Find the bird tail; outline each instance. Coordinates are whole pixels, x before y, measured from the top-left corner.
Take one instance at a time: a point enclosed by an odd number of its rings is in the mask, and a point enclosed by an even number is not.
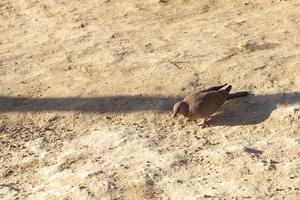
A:
[[[228,95],[226,100],[229,100],[237,98],[242,97],[249,95],[249,92],[243,91],[245,92],[239,92],[233,93]]]
[[[230,85],[226,88],[225,87],[225,91],[227,92],[228,95],[229,93],[232,88],[232,86]]]
[[[216,86],[200,91],[203,92],[214,91],[218,91],[219,90],[228,84],[226,82],[226,84],[218,86]]]

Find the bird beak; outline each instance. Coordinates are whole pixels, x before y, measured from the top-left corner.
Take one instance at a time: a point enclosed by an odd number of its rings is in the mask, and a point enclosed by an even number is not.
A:
[[[176,111],[173,116],[174,119],[177,115],[177,111]]]

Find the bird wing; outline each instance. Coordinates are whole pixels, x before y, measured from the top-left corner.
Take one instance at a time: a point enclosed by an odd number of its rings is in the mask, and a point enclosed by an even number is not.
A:
[[[190,112],[191,116],[200,117],[208,117],[218,110],[223,104],[226,100],[227,95],[229,95],[223,90],[219,90],[221,91],[211,91],[198,94],[193,94],[186,98],[189,100],[190,104]]]

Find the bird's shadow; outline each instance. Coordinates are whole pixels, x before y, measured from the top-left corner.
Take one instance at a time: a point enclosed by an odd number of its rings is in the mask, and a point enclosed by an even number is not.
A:
[[[279,93],[273,94],[257,95],[251,94],[246,97],[242,98],[235,99],[227,102],[223,105],[219,112],[212,116],[212,126],[221,126],[225,125],[230,126],[243,125],[258,124],[266,120],[276,108],[280,105],[285,106],[293,105],[297,105],[295,108],[295,112],[299,112],[300,104],[300,92],[294,92],[292,93]]]
[[[134,112],[151,111],[163,113],[169,113],[172,117],[172,108],[175,102],[182,99],[182,97],[174,96],[169,97],[159,96],[144,96],[140,95],[136,96],[125,95],[123,96],[111,96],[89,97],[70,97],[36,98],[30,98],[6,96],[0,96],[0,113],[6,113],[13,112],[17,113],[28,112],[72,112],[95,113],[123,113]],[[268,118],[274,109],[279,105],[300,104],[300,92],[295,92],[293,93],[282,93],[259,95],[252,95],[234,100],[229,101],[223,105],[219,113],[215,114],[212,119],[212,125],[215,126],[227,125],[232,126],[238,125],[255,124],[261,123]]]

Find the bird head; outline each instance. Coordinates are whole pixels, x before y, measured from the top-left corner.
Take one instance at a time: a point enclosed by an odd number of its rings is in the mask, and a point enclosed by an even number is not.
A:
[[[187,103],[182,101],[180,101],[176,103],[173,108],[173,115],[174,119],[176,117],[178,113],[180,114],[184,114],[182,115],[187,116],[189,112],[189,107]]]

